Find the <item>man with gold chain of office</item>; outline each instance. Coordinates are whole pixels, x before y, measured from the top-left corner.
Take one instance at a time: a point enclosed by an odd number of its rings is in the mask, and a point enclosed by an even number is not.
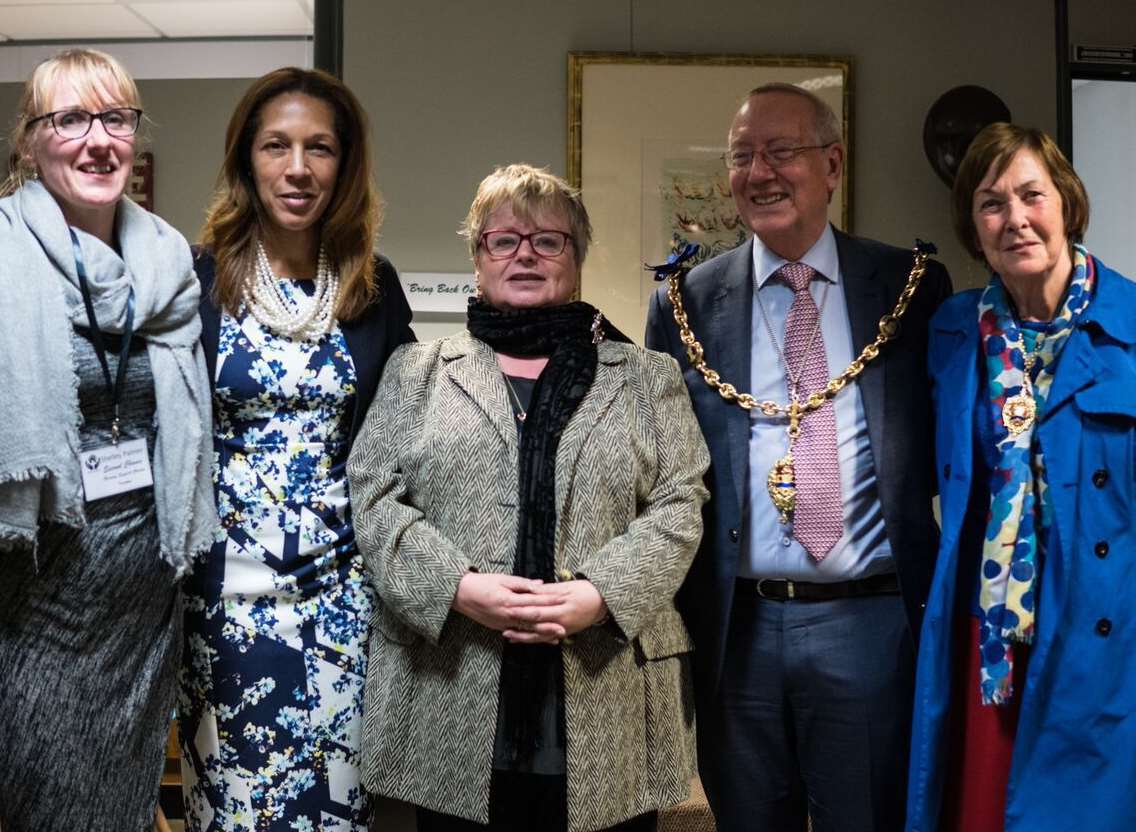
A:
[[[828,224],[828,204],[842,174],[845,157],[839,120],[823,100],[798,87],[773,83],[748,94],[729,128],[726,162],[737,211],[754,236],[750,241],[693,269],[680,283],[659,288],[650,308],[646,344],[678,358],[712,457],[703,544],[677,601],[697,646],[694,655],[700,772],[720,831],[801,832],[809,815],[817,832],[881,832],[902,829],[916,640],[939,538],[930,507],[934,480],[929,383],[925,371],[927,320],[951,290],[946,270],[924,254],[845,235]]]

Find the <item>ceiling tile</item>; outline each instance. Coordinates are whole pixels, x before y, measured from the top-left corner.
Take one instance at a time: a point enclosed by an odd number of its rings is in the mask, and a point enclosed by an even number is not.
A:
[[[10,38],[20,40],[45,39],[83,39],[157,37],[160,33],[123,7],[111,4],[64,4],[47,3],[39,5],[0,5],[0,33]]]
[[[0,7],[11,6],[42,6],[65,5],[115,5],[119,0],[85,0],[81,3],[77,3],[76,0],[0,0]]]
[[[312,35],[312,23],[294,0],[167,0],[167,2],[141,2],[129,3],[130,9],[150,23],[168,37],[253,36],[264,35]]]

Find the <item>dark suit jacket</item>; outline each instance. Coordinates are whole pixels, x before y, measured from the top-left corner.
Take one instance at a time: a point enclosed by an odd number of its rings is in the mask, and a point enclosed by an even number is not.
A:
[[[410,328],[411,312],[393,266],[385,257],[376,256],[375,269],[379,287],[378,299],[370,304],[362,316],[353,321],[339,323],[350,352],[357,376],[357,389],[350,436],[352,442],[361,426],[375,393],[384,366],[389,356],[399,345],[417,340]],[[212,296],[215,273],[215,263],[210,251],[194,246],[194,266],[202,288],[199,310],[202,322],[201,340],[204,347],[211,387],[214,386],[221,316]]]
[[[931,511],[934,481],[932,414],[926,359],[928,322],[935,309],[951,292],[949,277],[941,264],[931,261],[901,323],[900,333],[858,379],[865,410],[886,531],[894,556],[913,638],[917,637],[938,544],[938,530]],[[749,413],[725,401],[689,366],[663,285],[655,294],[649,311],[646,346],[673,354],[679,361],[713,461],[706,480],[712,495],[704,510],[704,535],[700,551],[676,601],[695,642],[696,685],[705,697],[717,690],[741,549],[748,476]],[[683,282],[683,300],[693,331],[703,345],[707,363],[740,390],[749,390],[751,371],[753,261],[751,241],[694,268]],[[835,232],[855,353],[876,337],[879,318],[890,311],[904,285],[913,260],[910,251]]]

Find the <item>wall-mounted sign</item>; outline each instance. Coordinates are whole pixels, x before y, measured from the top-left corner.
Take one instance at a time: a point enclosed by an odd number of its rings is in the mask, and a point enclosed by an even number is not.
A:
[[[405,272],[400,275],[400,282],[413,312],[434,312],[465,313],[468,299],[476,294],[476,282],[473,274],[453,273],[429,273]]]
[[[1075,45],[1073,49],[1073,60],[1077,62],[1102,63],[1131,64],[1136,63],[1136,46],[1109,46]]]
[[[136,155],[131,176],[129,180],[126,193],[135,202],[150,211],[154,211],[154,160],[152,152],[147,151]]]

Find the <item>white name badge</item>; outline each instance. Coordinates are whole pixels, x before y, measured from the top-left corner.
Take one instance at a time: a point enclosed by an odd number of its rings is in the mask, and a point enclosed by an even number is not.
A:
[[[108,445],[81,452],[80,463],[86,501],[93,501],[109,496],[153,485],[152,474],[145,439],[123,440],[116,445]]]

